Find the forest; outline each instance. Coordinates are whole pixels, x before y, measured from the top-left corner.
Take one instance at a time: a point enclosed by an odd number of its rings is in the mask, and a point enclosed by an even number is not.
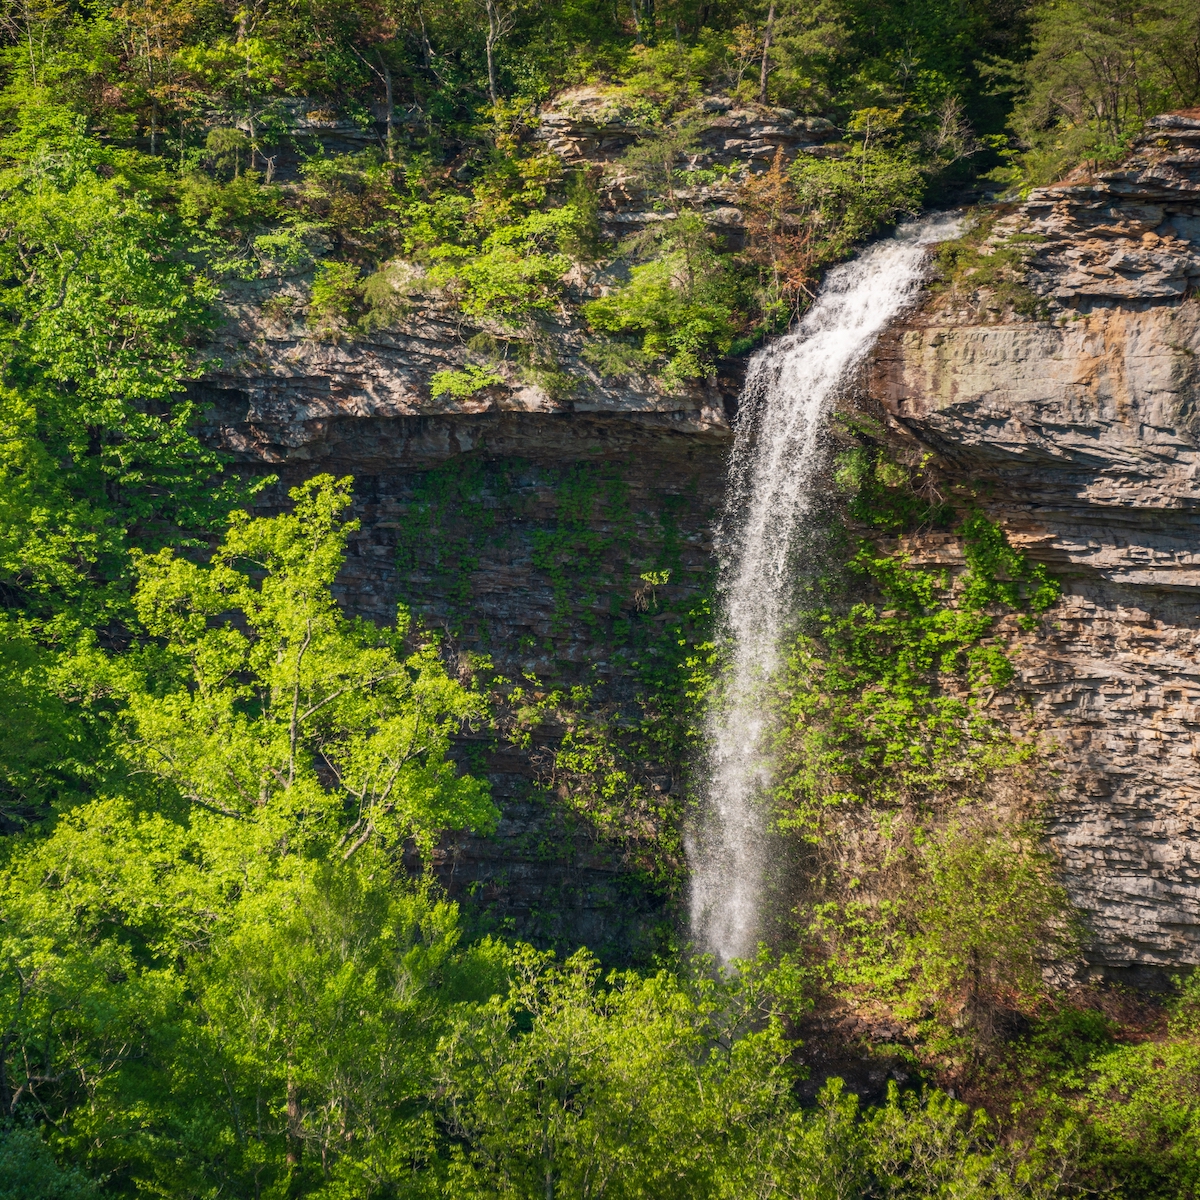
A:
[[[969,815],[987,780],[1029,778],[1035,754],[992,723],[985,702],[1012,677],[996,622],[1034,631],[1060,592],[978,512],[944,503],[917,468],[891,461],[865,424],[841,429],[836,479],[851,532],[842,578],[816,587],[774,704],[781,767],[773,819],[801,862],[831,842],[833,813],[860,810],[896,836],[885,888],[866,901],[848,876],[782,918],[757,956],[722,969],[688,944],[684,918],[655,945],[623,959],[586,946],[534,946],[484,926],[444,892],[428,865],[446,831],[492,831],[503,815],[486,776],[458,751],[464,730],[516,742],[563,693],[527,695],[484,659],[449,661],[443,634],[402,604],[390,626],[347,615],[334,597],[350,534],[354,479],[316,474],[269,514],[258,502],[275,480],[243,473],[201,436],[200,380],[230,287],[299,266],[312,277],[303,323],[313,339],[346,340],[406,313],[410,263],[471,321],[488,314],[513,334],[474,343],[471,363],[434,376],[433,393],[465,398],[493,384],[498,343],[548,390],[561,378],[519,330],[560,305],[573,266],[622,257],[625,281],[583,306],[588,358],[606,378],[641,372],[668,393],[787,328],[812,298],[825,269],[923,205],[982,203],[1122,159],[1152,115],[1200,104],[1200,10],[1192,0],[440,0],[2,0],[0,65],[0,1002],[0,1200],[468,1197],[1125,1198],[1200,1196],[1200,977],[1158,997],[1056,990],[1045,968],[1086,937],[1041,847],[1037,811],[1019,811],[1002,830]],[[746,244],[731,250],[677,198],[706,97],[718,94],[835,129],[837,151],[735,180],[748,216]],[[620,826],[630,744],[688,759],[721,652],[696,609],[697,637],[665,657],[645,719],[621,744],[579,723],[559,754],[597,821]],[[645,131],[623,160],[669,218],[618,247],[600,236],[595,182],[530,137],[540,104],[582,86],[607,87]],[[805,1060],[806,1021],[832,1000],[909,1030],[873,1098]],[[965,545],[965,581],[905,570],[873,540],[920,526],[951,529]],[[374,131],[370,149],[334,154],[295,137],[304,112]],[[645,860],[678,901],[680,811]],[[938,253],[941,288],[980,268],[978,231]],[[569,538],[539,551],[565,598],[578,575]],[[921,824],[951,796],[962,819]]]

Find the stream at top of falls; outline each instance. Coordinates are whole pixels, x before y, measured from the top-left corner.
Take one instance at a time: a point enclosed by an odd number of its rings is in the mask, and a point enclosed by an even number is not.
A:
[[[706,717],[698,818],[687,836],[692,934],[698,947],[723,963],[754,954],[760,936],[768,838],[764,799],[773,779],[763,690],[776,672],[793,607],[798,552],[825,465],[825,430],[834,399],[889,322],[911,302],[925,275],[930,245],[957,236],[962,221],[959,215],[936,214],[909,223],[828,274],[814,304],[797,327],[759,350],[751,361],[739,411],[725,511],[718,536],[718,632],[725,663]]]

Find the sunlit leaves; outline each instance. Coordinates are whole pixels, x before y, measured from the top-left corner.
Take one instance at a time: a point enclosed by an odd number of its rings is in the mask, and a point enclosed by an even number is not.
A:
[[[140,560],[137,611],[147,630],[165,640],[165,657],[156,665],[158,685],[130,696],[131,751],[142,768],[173,784],[183,796],[209,813],[247,822],[267,820],[276,809],[287,818],[293,839],[332,836],[342,815],[353,812],[353,827],[342,837],[350,853],[376,834],[396,845],[413,836],[427,849],[443,826],[488,825],[494,813],[482,784],[459,775],[446,758],[450,737],[463,721],[481,716],[480,700],[446,675],[433,645],[405,649],[406,617],[394,632],[346,619],[329,592],[353,525],[338,520],[349,501],[349,481],[320,476],[292,492],[295,510],[272,519],[236,514],[209,568],[198,567],[167,550]]]

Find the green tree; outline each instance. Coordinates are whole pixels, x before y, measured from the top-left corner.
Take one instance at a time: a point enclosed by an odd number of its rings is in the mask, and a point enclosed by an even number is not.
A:
[[[737,976],[613,973],[602,981],[595,959],[582,952],[561,963],[521,947],[510,956],[508,993],[461,1008],[439,1045],[439,1106],[453,1136],[445,1195],[456,1197],[726,1198],[786,1196],[831,1200],[962,1195],[991,1200],[1054,1195],[1060,1177],[1048,1162],[1040,1172],[1027,1150],[1003,1148],[990,1121],[942,1093],[901,1096],[893,1084],[883,1107],[860,1114],[858,1100],[833,1079],[806,1110],[797,1104],[792,1090],[797,1076],[782,1022],[804,1010],[807,975],[790,961],[743,963]]]
[[[1033,56],[1015,72],[1024,94],[1013,115],[1014,127],[1025,148],[1020,160],[1021,176],[1030,183],[1050,182],[1080,161],[1111,162],[1123,155],[1148,118],[1168,109],[1189,107],[1200,103],[1200,13],[1186,0],[1055,0],[1033,8]]]
[[[140,582],[133,601],[152,642],[137,653],[94,660],[95,683],[123,697],[117,746],[125,768],[99,797],[64,813],[52,830],[10,847],[0,886],[5,921],[0,941],[0,1097],[7,1112],[53,1117],[66,1141],[101,1166],[182,1191],[297,1169],[305,1146],[317,1147],[325,1167],[382,1124],[420,1081],[415,1063],[426,985],[439,977],[457,937],[455,911],[408,877],[403,854],[410,843],[428,856],[442,828],[488,828],[496,817],[485,783],[460,774],[447,757],[451,734],[482,713],[480,698],[447,675],[432,644],[413,644],[406,619],[390,631],[344,618],[329,592],[352,527],[337,519],[349,503],[348,483],[325,476],[293,491],[295,511],[270,519],[236,514],[210,565],[202,567],[167,550],[139,559]]]
[[[165,181],[133,156],[109,150],[85,133],[80,120],[63,109],[31,104],[22,111],[22,124],[0,143],[3,210],[8,232],[0,256],[0,303],[5,319],[0,355],[3,383],[0,400],[0,578],[27,619],[90,628],[127,611],[129,546],[151,546],[219,520],[231,502],[218,483],[220,459],[198,441],[192,427],[197,412],[182,390],[198,362],[190,344],[207,323],[214,292],[207,278],[184,259],[183,229],[158,203]]]
[[[33,1129],[9,1126],[0,1130],[0,1200],[91,1200],[99,1194],[95,1183],[76,1168],[63,1169],[55,1161],[49,1149]]]
[[[458,773],[447,755],[451,735],[463,722],[483,717],[481,700],[447,675],[431,642],[406,653],[407,615],[390,631],[344,617],[329,590],[343,559],[346,535],[358,525],[338,521],[350,501],[349,481],[320,475],[292,492],[295,512],[270,519],[236,514],[211,566],[200,567],[169,549],[138,559],[140,580],[134,601],[143,627],[164,645],[128,702],[132,765],[171,783],[181,796],[207,813],[256,825],[267,842],[278,835],[274,822],[283,821],[293,842],[300,837],[322,840],[337,830],[347,857],[374,836],[394,846],[414,837],[427,853],[438,830],[488,824],[495,818],[484,784]],[[250,572],[266,572],[260,583]]]

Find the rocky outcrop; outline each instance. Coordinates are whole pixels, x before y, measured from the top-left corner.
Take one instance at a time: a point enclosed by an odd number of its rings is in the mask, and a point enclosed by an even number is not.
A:
[[[880,343],[866,387],[900,435],[937,451],[947,478],[970,486],[1016,542],[1053,568],[1066,588],[1039,636],[1023,639],[1015,699],[1029,702],[1043,731],[1056,781],[1050,835],[1062,858],[1066,885],[1096,935],[1089,954],[1096,970],[1143,982],[1200,958],[1200,390],[1200,110],[1156,117],[1132,158],[1117,169],[1041,189],[993,228],[993,243],[1028,248],[1026,284],[1039,298],[1032,315],[998,312],[993,294],[933,295]],[[940,548],[929,540],[914,551],[936,561]]]
[[[994,223],[992,245],[1021,248],[1026,260],[1020,312],[989,288],[935,289],[880,341],[857,402],[875,406],[900,440],[937,454],[945,481],[968,488],[1019,543],[1064,581],[1064,596],[1037,636],[1019,637],[1017,687],[996,705],[1022,724],[1031,705],[1054,772],[1051,835],[1063,861],[1064,879],[1095,933],[1089,956],[1096,971],[1145,983],[1200,960],[1200,306],[1200,111],[1157,117],[1133,157],[1119,168],[1037,191]],[[486,651],[510,675],[597,685],[613,706],[628,702],[635,676],[610,635],[635,610],[638,570],[674,554],[667,609],[684,611],[711,569],[712,526],[720,507],[740,370],[672,395],[637,377],[601,377],[583,356],[584,334],[571,312],[609,282],[601,271],[570,279],[569,304],[522,334],[570,382],[553,388],[514,361],[500,365],[502,382],[463,399],[431,395],[431,378],[470,359],[460,316],[416,274],[405,280],[407,314],[387,329],[321,339],[303,325],[304,278],[244,282],[228,296],[230,320],[213,350],[217,363],[198,389],[210,412],[208,436],[253,471],[276,470],[286,484],[320,469],[355,474],[359,532],[340,585],[349,608],[386,622],[400,599],[447,632],[449,649]],[[547,726],[527,749],[463,746],[489,773],[505,814],[497,837],[447,843],[438,868],[457,895],[481,897],[486,918],[522,935],[629,949],[644,944],[664,904],[561,808],[540,767],[557,732]],[[783,111],[741,110],[715,97],[690,155],[705,181],[676,195],[715,225],[735,232],[741,221],[734,186],[717,167],[764,168],[777,154],[822,153],[831,129]],[[637,115],[601,92],[577,91],[544,110],[537,135],[569,163],[601,171],[601,227],[612,241],[661,217],[639,183],[613,165],[638,132]],[[562,588],[533,557],[560,518],[556,488],[589,472],[625,489],[621,519],[596,499],[587,525],[624,580],[562,620]],[[455,524],[445,553],[408,553],[415,517],[433,510],[460,524],[473,511],[491,531],[482,541]],[[954,561],[954,540],[924,536],[909,547],[920,561]],[[472,470],[476,481],[446,508],[446,479]],[[679,779],[646,780],[660,798],[678,797]]]
[[[604,379],[580,357],[584,333],[568,321],[549,321],[524,333],[570,382],[566,391],[549,390],[515,363],[496,366],[504,381],[462,398],[431,395],[431,380],[438,371],[459,369],[469,358],[463,326],[444,299],[414,290],[408,297],[412,313],[393,328],[329,339],[313,336],[300,319],[274,320],[262,313],[262,299],[289,293],[269,280],[232,289],[225,305],[229,319],[211,350],[213,366],[193,391],[207,409],[207,438],[247,464],[312,463],[371,452],[365,445],[344,445],[360,438],[364,421],[399,421],[421,417],[426,424],[388,427],[422,432],[404,433],[406,462],[438,461],[451,451],[449,441],[421,443],[431,428],[445,429],[456,422],[469,431],[473,418],[505,415],[614,417],[646,427],[725,439],[730,436],[729,416],[736,404],[738,374],[700,381],[684,391],[666,394],[645,378]],[[473,434],[464,431],[461,449],[477,448]],[[398,448],[389,440],[388,457]]]
[[[762,106],[740,107],[727,97],[711,96],[702,100],[685,122],[693,131],[682,153],[689,167],[707,169],[722,167],[728,169],[769,163],[780,150],[787,162],[800,153],[820,153],[821,144],[836,130],[830,121],[821,117],[800,117],[791,109]],[[635,101],[616,89],[589,87],[564,92],[539,113],[536,136],[569,165],[614,161],[638,139],[654,132],[655,121],[644,113],[645,99]]]
[[[509,328],[485,320],[471,323],[410,263],[396,263],[396,315],[372,328],[331,328],[316,334],[306,321],[310,271],[264,267],[264,277],[230,284],[223,298],[226,320],[209,349],[211,366],[196,391],[210,411],[209,438],[247,463],[318,462],[365,420],[429,417],[452,419],[504,414],[618,416],[654,430],[667,428],[704,437],[728,438],[740,384],[740,366],[732,362],[727,374],[669,394],[641,375],[604,376],[582,354],[587,338],[578,314],[581,302],[604,293],[622,278],[620,265],[578,267],[568,276],[559,309]],[[776,158],[829,152],[826,142],[837,130],[826,120],[771,107],[737,108],[731,100],[711,96],[697,108],[693,138],[679,154],[675,204],[695,210],[736,244],[744,218],[737,202],[743,173],[763,170]],[[563,94],[539,114],[533,135],[570,165],[589,172],[598,189],[600,234],[614,249],[622,238],[665,218],[660,201],[634,172],[621,166],[619,158],[647,129],[645,119],[618,90],[583,87]],[[290,113],[293,143],[320,141],[330,153],[369,144],[379,131],[364,130],[296,100]],[[487,365],[502,381],[462,399],[431,393],[434,374],[482,357],[467,344],[481,333],[504,347]],[[295,147],[279,158],[278,178],[294,175]],[[553,365],[553,382],[519,358]],[[415,462],[423,452],[412,442],[405,453]]]
[[[678,172],[672,195],[674,205],[696,211],[735,246],[739,244],[744,217],[739,204],[741,178],[766,170],[778,158],[784,165],[800,155],[823,155],[836,152],[827,143],[838,132],[829,120],[819,117],[800,117],[790,109],[761,106],[740,107],[726,97],[706,97],[685,123],[690,136],[679,137],[675,155]],[[665,218],[661,196],[648,192],[643,180],[618,160],[637,139],[655,134],[653,123],[617,89],[579,88],[562,94],[539,114],[535,136],[569,165],[586,170],[595,178],[600,198],[599,222],[606,236],[615,241]]]

